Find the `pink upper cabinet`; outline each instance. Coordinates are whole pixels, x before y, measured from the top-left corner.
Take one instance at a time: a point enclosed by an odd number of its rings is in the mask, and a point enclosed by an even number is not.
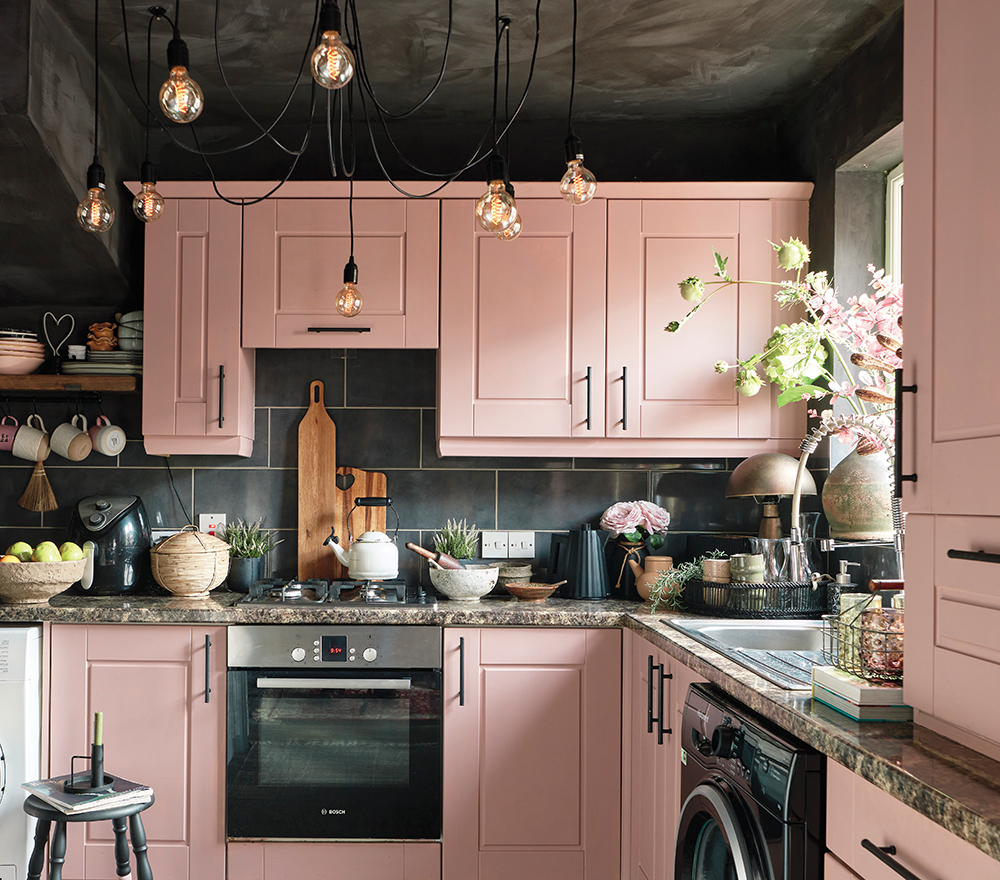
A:
[[[245,207],[243,271],[243,345],[254,348],[437,348],[439,204],[436,200],[356,198],[353,203],[355,261],[359,270],[358,286],[363,298],[362,313],[349,319],[337,313],[333,302],[343,285],[343,272],[351,252],[349,200],[344,198],[308,199],[276,198]]]

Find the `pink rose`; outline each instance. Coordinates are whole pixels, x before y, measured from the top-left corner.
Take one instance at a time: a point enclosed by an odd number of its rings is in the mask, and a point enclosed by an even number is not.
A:
[[[649,534],[665,534],[669,523],[669,513],[660,507],[647,501],[636,501],[632,502],[618,502],[607,509],[600,520],[600,528],[609,532],[615,537],[624,533],[633,532],[641,528]]]
[[[666,510],[659,506],[647,501],[640,501],[636,502],[642,513],[642,524],[650,534],[665,534],[669,525],[670,515]]]

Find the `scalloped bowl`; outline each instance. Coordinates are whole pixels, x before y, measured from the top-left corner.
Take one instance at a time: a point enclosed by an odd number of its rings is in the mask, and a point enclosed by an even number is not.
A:
[[[86,560],[81,560],[54,562],[42,562],[0,563],[0,601],[6,604],[28,605],[33,604],[44,604],[52,597],[65,591],[83,576]]]
[[[453,601],[477,601],[496,585],[499,573],[499,564],[469,565],[463,569],[455,570],[430,568],[430,579],[435,589]]]

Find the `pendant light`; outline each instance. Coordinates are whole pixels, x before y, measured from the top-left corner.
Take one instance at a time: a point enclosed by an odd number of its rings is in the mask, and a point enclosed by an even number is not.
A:
[[[105,172],[98,159],[100,65],[99,60],[98,12],[98,0],[95,1],[94,38],[95,43],[94,142],[94,158],[87,171],[87,182],[88,194],[78,205],[76,213],[78,222],[87,231],[97,233],[106,231],[113,225],[115,214],[105,195]]]
[[[341,13],[337,0],[324,0],[320,12],[319,27],[320,41],[312,55],[310,64],[313,78],[317,84],[327,89],[339,89],[346,85],[353,77],[356,63],[353,52],[341,40]]]
[[[522,215],[518,213],[514,221],[510,226],[503,230],[495,233],[496,237],[500,240],[505,241],[515,240],[521,233],[523,225]],[[514,187],[510,182],[506,182],[505,189],[513,201],[515,196]]]
[[[354,238],[353,209],[353,179],[351,177],[349,195],[350,245],[350,255],[348,263],[345,265],[343,278],[344,286],[339,292],[335,301],[335,307],[339,314],[349,318],[357,316],[361,311],[363,304],[363,299],[357,285],[359,275],[353,252]]]
[[[142,189],[133,199],[132,208],[135,215],[144,223],[154,222],[161,216],[165,203],[163,198],[156,190],[156,169],[149,157],[149,148],[150,110],[149,104],[151,73],[151,34],[153,21],[166,14],[164,7],[152,7],[150,10],[151,16],[147,31],[147,72],[146,95],[145,158],[141,166],[140,179]]]
[[[581,141],[574,133],[572,121],[575,86],[577,30],[577,0],[573,0],[572,64],[568,135],[564,143],[567,168],[560,182],[560,192],[563,198],[575,206],[586,204],[593,198],[596,192],[596,178],[582,163],[584,158]]]
[[[179,27],[179,0],[176,0],[173,27],[173,37],[167,46],[167,55],[169,74],[159,93],[160,106],[166,116],[175,122],[184,124],[193,122],[200,114],[204,106],[204,97],[200,85],[188,75],[189,57],[187,45],[181,37]]]
[[[515,201],[506,188],[507,184],[506,162],[499,153],[494,153],[489,157],[487,178],[488,190],[477,202],[475,212],[477,220],[484,230],[495,234],[505,232],[517,220],[518,214]]]

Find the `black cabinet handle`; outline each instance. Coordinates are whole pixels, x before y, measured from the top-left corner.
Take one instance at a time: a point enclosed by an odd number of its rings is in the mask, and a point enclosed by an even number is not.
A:
[[[647,732],[652,733],[654,721],[656,723],[657,743],[662,745],[664,735],[672,734],[672,729],[663,727],[664,703],[664,681],[673,678],[672,674],[665,674],[664,664],[653,664],[653,656],[648,654],[648,673],[647,677],[648,693],[647,707],[648,711]],[[653,716],[653,700],[652,696],[653,682],[653,673],[654,669],[658,671],[658,716]]]
[[[917,385],[903,385],[903,371],[900,367],[894,371],[895,425],[895,452],[893,461],[894,483],[894,498],[902,499],[902,483],[906,481],[917,482],[917,474],[902,474],[902,451],[903,435],[902,426],[903,404],[903,392],[916,393]]]
[[[627,367],[623,366],[622,373],[622,407],[623,411],[621,423],[623,430],[627,430]]]
[[[652,655],[648,655],[648,663],[647,686],[648,690],[647,697],[647,707],[648,711],[647,732],[653,733],[653,725],[655,720],[653,712],[653,671],[654,667]]]
[[[224,416],[223,412],[224,408],[224,395],[225,373],[224,365],[220,365],[219,372],[219,399],[218,422],[219,429],[223,427],[224,420]]]
[[[209,703],[211,690],[210,683],[210,653],[211,643],[210,636],[206,634],[205,639],[205,697],[204,699],[205,703]]]
[[[371,327],[308,327],[306,332],[315,333],[362,333],[371,332]]]
[[[984,551],[965,551],[954,549],[949,549],[947,553],[948,558],[991,563],[1000,563],[1000,554],[988,553]]]
[[[862,847],[871,853],[884,864],[906,880],[922,880],[918,876],[904,867],[895,859],[891,857],[896,855],[896,847],[891,845],[883,847],[876,846],[867,838],[861,841]]]
[[[464,637],[460,637],[459,646],[460,659],[459,682],[459,705],[464,707],[465,703],[465,642]]]
[[[586,393],[586,429],[591,431],[592,394],[592,367],[588,365],[586,379],[587,390]]]
[[[658,712],[659,716],[658,721],[657,740],[658,744],[663,744],[664,733],[668,735],[672,734],[672,728],[664,728],[663,724],[664,710],[664,681],[673,678],[672,674],[665,674],[663,664],[659,664],[659,679]]]

